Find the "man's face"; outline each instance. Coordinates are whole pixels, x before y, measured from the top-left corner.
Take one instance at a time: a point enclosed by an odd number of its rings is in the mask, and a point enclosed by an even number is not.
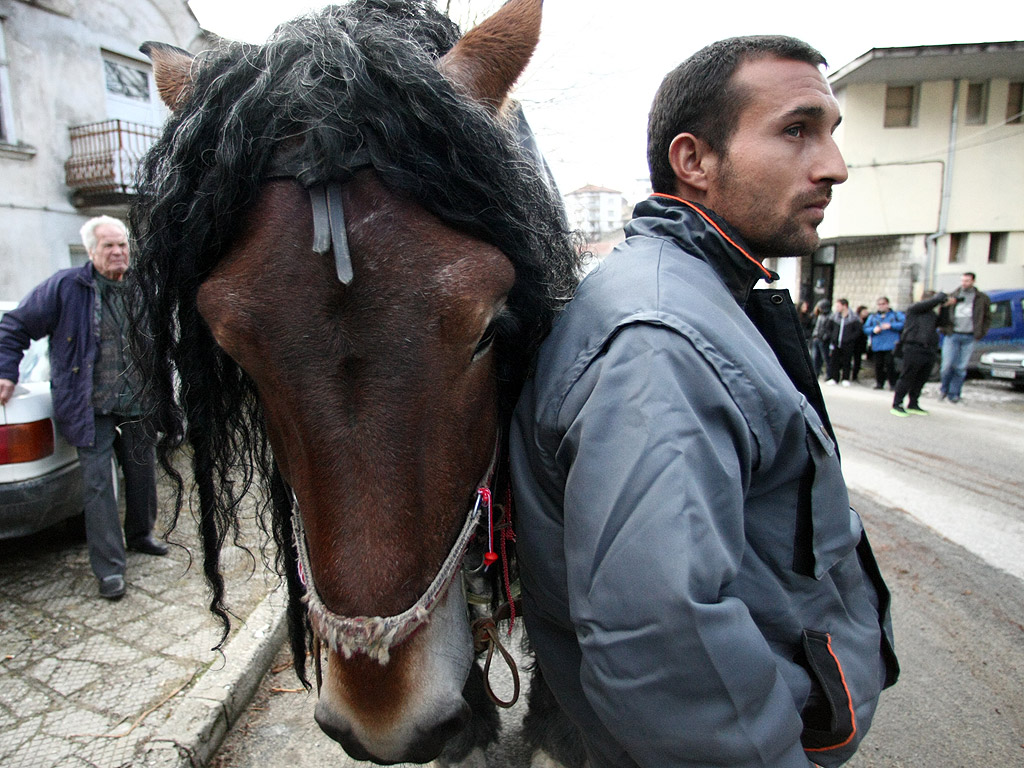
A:
[[[974,284],[974,278],[970,275],[965,274],[961,276],[961,287],[966,290],[972,288]]]
[[[94,231],[97,242],[95,247],[89,251],[89,256],[96,270],[105,277],[112,280],[120,280],[129,267],[129,253],[127,240],[123,232],[115,226],[106,224],[99,224]]]
[[[847,180],[847,167],[831,135],[841,120],[838,104],[821,72],[811,64],[767,56],[742,63],[733,75],[732,84],[748,98],[737,119],[737,124],[724,152],[712,155],[705,204],[735,227],[759,257],[809,255],[819,244],[817,230],[831,197],[833,185]]]
[[[877,311],[883,314],[889,311],[889,302],[883,299],[877,301]]]

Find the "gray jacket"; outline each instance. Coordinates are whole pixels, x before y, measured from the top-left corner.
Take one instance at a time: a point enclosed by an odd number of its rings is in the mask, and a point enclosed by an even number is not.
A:
[[[541,349],[536,374],[520,398],[510,438],[527,630],[555,696],[583,732],[593,768],[704,766],[837,766],[850,757],[870,725],[880,690],[897,679],[886,590],[845,487],[831,430],[788,292],[749,290],[768,271],[745,255],[740,239],[725,224],[693,206],[656,196],[638,205],[624,241],[585,281]]]

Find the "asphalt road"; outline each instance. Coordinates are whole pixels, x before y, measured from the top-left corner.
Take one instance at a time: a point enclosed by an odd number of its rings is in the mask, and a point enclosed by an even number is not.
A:
[[[922,401],[930,416],[901,419],[888,414],[891,394],[863,387],[829,388],[826,395],[852,488],[852,502],[864,518],[883,572],[893,592],[896,640],[903,671],[899,684],[883,694],[875,722],[850,768],[962,768],[984,766],[1011,768],[1024,765],[1024,582],[1016,571],[1022,566],[1021,458],[1024,454],[1024,394],[975,382],[959,406]],[[317,728],[312,718],[315,696],[301,691],[283,652],[276,667],[266,676],[251,707],[226,740],[212,764],[215,768],[254,768],[267,765],[287,765],[291,768],[352,768],[369,765],[352,761]],[[503,741],[486,755],[486,768],[525,768],[531,761],[517,734],[522,703],[505,716]]]

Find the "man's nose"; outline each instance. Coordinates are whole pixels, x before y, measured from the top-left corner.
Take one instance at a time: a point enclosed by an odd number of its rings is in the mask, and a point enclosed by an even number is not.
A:
[[[828,180],[835,184],[841,184],[848,179],[848,170],[844,159],[834,139],[830,136],[824,141],[818,161],[818,172],[820,180]]]

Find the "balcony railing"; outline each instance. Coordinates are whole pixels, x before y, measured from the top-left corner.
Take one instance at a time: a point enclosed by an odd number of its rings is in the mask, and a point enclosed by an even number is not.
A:
[[[74,205],[79,206],[124,202],[135,194],[134,179],[136,169],[142,157],[159,137],[160,129],[152,126],[115,119],[70,127],[71,156],[65,164],[66,184],[72,189]]]

